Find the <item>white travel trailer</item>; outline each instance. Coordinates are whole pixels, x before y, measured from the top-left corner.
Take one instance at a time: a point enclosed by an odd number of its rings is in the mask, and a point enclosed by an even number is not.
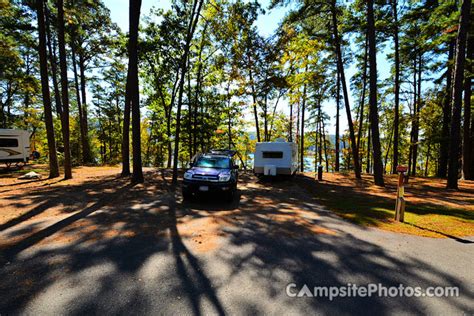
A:
[[[0,129],[0,163],[4,163],[8,166],[14,163],[24,163],[28,162],[29,158],[30,150],[30,143],[29,139],[30,133],[24,130],[4,129]]]
[[[256,144],[256,150],[254,156],[254,173],[257,175],[273,176],[280,175],[292,175],[297,171],[298,165],[297,156],[298,152],[296,143],[290,142],[261,142]]]

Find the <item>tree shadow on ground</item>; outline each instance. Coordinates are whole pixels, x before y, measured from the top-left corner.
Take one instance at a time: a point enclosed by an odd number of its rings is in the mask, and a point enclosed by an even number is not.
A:
[[[378,246],[342,232],[335,236],[322,234],[316,235],[312,232],[305,232],[304,228],[291,224],[279,225],[278,229],[264,228],[266,224],[254,219],[246,219],[247,225],[238,231],[230,231],[232,242],[237,248],[252,245],[251,250],[235,256],[236,248],[226,246],[220,255],[225,259],[230,258],[230,265],[234,267],[231,278],[238,279],[247,271],[252,277],[252,281],[269,290],[270,296],[278,297],[289,305],[299,303],[290,298],[283,298],[279,295],[288,284],[288,279],[297,285],[294,292],[306,285],[312,290],[314,286],[345,287],[349,284],[381,284],[385,287],[418,286],[426,288],[430,286],[457,286],[464,297],[464,301],[460,302],[455,298],[442,298],[456,310],[463,311],[470,310],[469,301],[474,298],[469,289],[462,281],[414,257],[401,259],[388,253]],[[426,312],[426,307],[416,298],[395,298],[387,300],[382,297],[366,297],[338,298],[336,302],[332,302],[326,297],[316,299],[307,298],[306,304],[311,305],[314,311],[330,314],[353,313],[358,314],[375,312],[381,314],[397,312],[422,313]],[[289,238],[287,231],[299,231]],[[275,226],[272,222],[269,227]],[[302,306],[301,310],[308,309]]]
[[[153,179],[157,174],[147,174],[147,185],[131,186],[128,179],[109,177],[102,181],[91,181],[81,185],[71,186],[67,188],[50,188],[34,194],[31,198],[34,203],[39,205],[23,215],[4,224],[2,230],[20,227],[9,234],[18,233],[21,238],[12,243],[1,244],[0,260],[2,284],[0,286],[0,312],[18,312],[27,306],[35,295],[42,293],[55,283],[59,274],[65,278],[73,278],[85,271],[103,263],[111,263],[115,267],[113,272],[96,280],[95,296],[88,297],[88,292],[80,293],[81,298],[80,303],[70,305],[68,313],[78,313],[97,312],[104,308],[99,298],[107,296],[116,289],[118,279],[124,274],[137,274],[144,263],[154,255],[161,253],[172,254],[175,259],[169,270],[162,277],[176,273],[172,282],[180,281],[179,291],[183,291],[195,315],[200,313],[201,296],[211,302],[217,313],[224,314],[224,310],[216,296],[211,283],[204,273],[197,258],[190,252],[183,242],[176,225],[176,205],[174,191],[164,181]],[[66,217],[47,226],[36,229],[35,225],[20,225],[29,219],[53,207],[64,206]],[[130,310],[134,306],[138,312],[143,301],[133,299],[125,302],[120,302],[105,309],[109,313],[122,313]],[[140,291],[136,289],[129,296],[140,295]],[[71,198],[71,193],[80,195]]]
[[[233,268],[226,282],[231,283],[233,279],[238,284],[247,276],[261,288],[268,289],[270,298],[278,298],[281,304],[290,306],[295,304],[294,299],[280,296],[290,279],[300,287],[305,283],[309,286],[345,286],[349,282],[362,284],[369,283],[380,283],[387,287],[393,286],[397,287],[401,284],[426,287],[435,285],[448,286],[458,286],[467,299],[461,303],[454,298],[444,299],[460,310],[469,310],[468,301],[474,297],[462,281],[414,257],[400,258],[389,253],[377,245],[363,240],[338,228],[337,224],[329,225],[332,220],[341,221],[333,213],[322,210],[315,201],[320,199],[308,199],[298,185],[289,190],[288,181],[264,181],[266,188],[252,187],[241,188],[242,199],[238,209],[230,213],[222,209],[223,220],[228,224],[224,230],[228,240],[218,253],[219,258]],[[319,300],[309,299],[306,303],[312,306],[313,311],[322,311],[326,313],[341,313],[345,312],[362,313],[369,311],[380,313],[388,313],[396,310],[422,313],[426,308],[416,299],[412,298],[387,300],[379,297],[363,298],[345,298],[337,303],[333,303],[326,299]],[[203,213],[201,208],[185,211],[197,218],[205,216],[220,216],[215,212]],[[244,182],[252,182],[250,177],[244,177]],[[250,301],[242,301],[244,307]],[[282,274],[288,277],[283,279]]]
[[[33,206],[27,212],[0,225],[0,231],[10,228],[44,212],[52,207],[59,206],[72,211],[85,208],[85,203],[96,202],[100,199],[105,200],[109,197],[100,195],[95,195],[94,191],[102,192],[105,190],[110,190],[110,183],[120,180],[115,176],[95,181],[89,181],[78,186],[68,187],[61,186],[57,187],[39,186],[35,187],[34,193],[29,191],[25,194],[16,194],[4,199],[9,202],[12,206],[20,208],[25,208],[24,202],[15,202],[18,201],[29,200],[28,206]],[[53,183],[57,183],[65,180],[59,180]]]
[[[382,222],[392,221],[394,217],[394,211],[395,199],[373,193],[368,188],[371,182],[367,181],[367,183],[360,187],[352,186],[343,186],[337,183],[329,181],[318,182],[307,176],[299,176],[294,179],[301,188],[305,190],[313,196],[317,202],[321,204],[343,216],[347,219],[358,224],[365,225],[377,226]],[[446,216],[463,221],[469,221],[474,222],[474,212],[462,207],[454,208],[438,205],[434,202],[427,200],[414,203],[407,202],[406,212],[421,215],[439,215]],[[442,231],[431,230],[437,233],[447,236],[451,235]],[[396,192],[396,188],[388,188],[387,191]],[[430,227],[425,227],[418,225],[420,229],[430,229]],[[458,200],[455,201],[460,204]]]
[[[444,233],[438,230],[428,229],[430,228],[423,227],[410,223],[405,223],[407,224],[415,227],[419,229],[428,231],[436,233],[444,236],[447,238],[452,239],[458,242],[468,244],[474,244],[474,241],[466,239],[460,238],[459,237]]]
[[[166,172],[146,172],[146,185],[129,185],[129,179],[111,177],[65,188],[52,187],[37,190],[30,198],[39,207],[27,216],[10,223],[1,233],[11,233],[29,223],[39,214],[55,207],[65,208],[59,220],[27,230],[11,243],[5,243],[0,250],[0,310],[2,314],[42,311],[52,313],[85,314],[174,313],[178,311],[197,315],[212,313],[223,314],[240,312],[265,313],[264,302],[296,311],[348,313],[407,311],[423,313],[425,306],[413,297],[388,300],[379,297],[341,299],[337,304],[324,299],[295,299],[284,295],[286,284],[293,282],[299,285],[344,285],[348,282],[379,282],[387,286],[409,285],[426,286],[436,284],[459,287],[469,301],[474,299],[462,281],[416,258],[399,258],[378,246],[348,233],[337,225],[339,217],[322,209],[299,187],[280,183],[262,186],[249,175],[243,175],[239,199],[229,206],[225,202],[199,203],[183,203],[178,189],[171,186]],[[212,217],[220,223],[221,246],[211,252],[199,254],[190,246],[180,228],[184,216],[189,221]],[[469,310],[465,302],[445,297],[446,302],[457,310]],[[242,290],[244,281],[253,284]],[[216,269],[215,264],[221,265],[226,269]],[[236,295],[225,295],[230,291]]]

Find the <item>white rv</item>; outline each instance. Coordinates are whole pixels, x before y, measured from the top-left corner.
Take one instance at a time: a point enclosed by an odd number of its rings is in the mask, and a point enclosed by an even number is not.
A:
[[[290,142],[261,142],[256,144],[256,148],[254,156],[254,173],[257,175],[273,176],[280,175],[292,175],[297,171],[298,165],[297,156],[298,152],[296,143]]]
[[[0,163],[6,163],[8,167],[12,163],[25,163],[29,160],[30,148],[30,144],[29,139],[30,133],[24,130],[4,129],[0,129]]]

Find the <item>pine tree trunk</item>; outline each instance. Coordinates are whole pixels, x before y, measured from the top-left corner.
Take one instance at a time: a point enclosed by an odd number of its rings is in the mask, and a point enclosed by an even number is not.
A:
[[[384,163],[384,173],[386,173],[387,166],[388,162],[388,159],[391,148],[392,140],[394,136],[395,128],[395,124],[392,128],[389,140],[388,139],[388,144],[385,156]]]
[[[97,113],[99,125],[99,135],[98,139],[100,142],[100,151],[101,163],[103,166],[106,162],[105,151],[104,141],[105,137],[104,132],[104,128],[102,123],[101,108],[99,104],[100,104],[100,100],[98,96],[97,99]]]
[[[132,126],[133,167],[132,176],[132,183],[142,183],[144,180],[142,170],[141,147],[140,113],[139,92],[138,65],[138,34],[141,0],[130,0],[129,23],[130,21],[129,40],[129,45],[128,49],[129,57],[129,70],[128,75],[130,76],[128,93],[129,92],[130,96],[129,98],[131,106]]]
[[[430,156],[431,147],[431,143],[429,143],[428,146],[426,155],[425,168],[424,176],[427,177],[428,175],[429,160]]]
[[[264,119],[264,139],[266,142],[269,141],[268,132],[268,96],[266,93],[264,103],[264,111],[263,115]]]
[[[186,74],[186,59],[182,58],[185,60],[181,66],[182,70],[181,73],[181,77],[179,86],[178,99],[176,118],[175,137],[174,147],[173,154],[173,172],[172,181],[173,185],[177,184],[178,174],[179,150],[180,137],[181,119],[181,115],[182,99],[184,87],[184,78]],[[188,45],[186,45],[185,50],[185,54],[187,55],[189,50]]]
[[[299,148],[300,140],[299,132],[300,128],[300,97],[298,96],[297,110],[296,117],[297,119],[296,124],[296,128],[295,141],[297,145],[297,148]],[[298,163],[301,163],[300,159],[300,155],[296,155],[298,156]]]
[[[412,126],[410,134],[410,141],[409,150],[408,165],[408,169],[407,173],[408,175],[412,175],[411,172],[412,161],[413,145],[412,147],[413,139],[413,124],[412,122]]]
[[[29,130],[28,115],[28,111],[30,104],[30,95],[29,91],[25,91],[24,98],[24,111],[23,113],[25,121],[25,129]],[[31,66],[30,57],[29,52],[30,54],[30,50],[29,48],[25,59],[25,71],[26,77],[30,75]]]
[[[115,103],[116,107],[116,116],[118,124],[115,125],[117,134],[115,135],[121,135],[122,129],[122,112],[120,108],[119,100],[119,96],[117,93],[115,97],[116,101]],[[119,148],[119,142],[116,141],[116,139],[114,139],[115,145],[115,150],[116,154],[115,158],[118,158]]]
[[[399,111],[400,77],[400,63],[399,40],[399,30],[398,19],[397,0],[392,0],[392,11],[394,22],[394,41],[395,49],[394,47],[395,67],[394,94],[395,99],[394,118],[394,125],[393,148],[392,175],[397,173],[396,169],[398,165],[399,149],[398,150],[399,140]]]
[[[173,151],[172,146],[172,139],[171,141],[172,135],[171,131],[172,115],[172,110],[175,100],[176,93],[176,89],[179,79],[180,70],[178,69],[174,83],[171,96],[171,100],[167,106],[166,101],[160,89],[160,94],[164,108],[166,119],[166,124],[167,146],[167,163],[166,168],[171,168],[172,160],[172,155]]]
[[[304,132],[305,126],[305,116],[306,98],[306,94],[307,86],[305,82],[303,89],[303,96],[301,114],[301,129],[300,150],[300,162],[301,160],[300,171],[304,173],[304,136],[305,130]]]
[[[366,173],[371,173],[371,132],[370,123],[369,121],[368,123],[368,127],[367,146],[367,158],[366,169]],[[367,119],[369,120],[369,116]]]
[[[282,89],[278,94],[278,96],[273,107],[271,120],[269,132],[268,138],[270,142],[271,139],[274,125],[274,122],[276,114],[277,107],[280,99],[283,96],[284,92]]]
[[[130,76],[130,67],[127,71],[126,87],[126,91],[124,109],[123,127],[122,140],[122,169],[121,176],[123,177],[130,176],[131,172],[130,171],[130,101]]]
[[[62,103],[61,120],[64,149],[64,178],[68,179],[72,178],[71,153],[70,150],[70,141],[69,118],[69,106],[68,83],[67,73],[66,52],[65,45],[64,22],[64,15],[63,0],[57,0],[58,18],[58,40],[60,64],[61,89]]]
[[[4,106],[5,108],[5,103],[2,102],[1,97],[0,100],[0,108],[1,106],[0,112],[0,116],[1,128],[7,128],[6,123],[6,118],[5,111]]]
[[[324,149],[324,156],[325,160],[326,172],[329,172],[329,164],[327,146],[325,130],[325,126],[324,119],[322,121],[322,137]],[[320,107],[321,107],[320,103],[319,106]]]
[[[198,57],[198,66],[196,83],[195,94],[195,103],[193,117],[193,145],[194,143],[193,152],[193,157],[197,152],[198,147],[197,143],[198,139],[198,131],[199,133],[198,126],[199,112],[200,98],[201,94],[200,93],[202,82],[202,69],[203,67],[202,54],[205,44],[206,37],[205,36],[209,23],[207,20],[202,32],[202,36],[200,46]],[[230,88],[230,79],[229,81],[229,85],[228,92]],[[229,96],[229,107],[230,105],[230,98]],[[229,123],[230,125],[230,120]]]
[[[318,133],[319,127],[318,118],[319,117],[315,116],[315,124],[314,137],[315,141],[314,160],[314,172],[317,173],[318,159],[318,148],[319,150],[318,143]]]
[[[72,37],[71,49],[72,57],[73,69],[74,77],[74,81],[76,93],[76,99],[78,108],[79,120],[80,134],[80,138],[82,154],[82,161],[84,164],[86,160],[84,153],[87,152],[88,147],[87,136],[87,132],[86,128],[83,123],[84,123],[83,114],[82,104],[80,96],[80,92],[77,66],[76,54],[75,49],[76,51],[74,37]]]
[[[369,84],[370,90],[369,111],[371,126],[373,151],[374,167],[374,179],[375,185],[384,186],[383,171],[383,166],[381,154],[381,149],[379,131],[379,123],[377,97],[377,79],[376,56],[376,44],[375,25],[373,7],[373,0],[369,0],[367,3],[368,11],[368,28],[369,50],[369,71],[370,79]]]
[[[471,146],[470,144],[471,150],[471,158],[469,164],[470,162],[471,170],[471,174],[474,178],[474,118],[472,118],[472,112],[471,114],[471,120],[470,133],[470,138]],[[472,82],[472,77],[471,79],[471,84]],[[473,58],[471,59],[474,59],[474,55]]]
[[[342,83],[345,107],[346,111],[348,124],[349,128],[350,138],[352,153],[354,161],[354,170],[356,178],[359,179],[361,178],[358,153],[351,112],[348,93],[343,64],[341,47],[340,46],[340,41],[337,26],[338,28],[336,6],[336,1],[332,0],[331,4],[332,22],[334,40],[337,59],[337,68],[340,75],[340,79]]]
[[[173,185],[177,185],[178,175],[179,146],[180,138],[181,112],[182,102],[184,87],[184,82],[186,74],[187,68],[187,61],[191,43],[196,26],[199,19],[199,15],[202,7],[203,1],[201,0],[195,0],[193,6],[192,12],[188,26],[186,40],[182,58],[181,59],[181,75],[179,83],[177,111],[176,116],[175,145],[174,143],[173,171],[172,180]]]
[[[472,63],[474,59],[474,36],[468,36],[466,56],[468,58],[472,61],[468,67],[470,68],[465,72],[466,74],[464,80],[464,109],[463,132],[463,155],[462,159],[463,163],[463,175],[464,179],[469,180],[473,180],[474,176],[471,162],[474,158],[471,154],[472,150],[472,143],[470,126],[471,122],[471,114],[472,76],[473,70]]]
[[[81,82],[82,106],[82,122],[80,123],[85,132],[85,137],[82,142],[83,156],[83,162],[88,164],[93,162],[90,147],[88,135],[88,121],[87,112],[86,89],[85,65],[83,53],[79,51],[79,66]]]
[[[249,51],[247,51],[248,70],[249,79],[251,87],[252,101],[252,105],[255,123],[257,142],[261,142],[260,130],[259,123],[258,115],[257,102],[257,97],[254,80],[253,76],[252,61]],[[247,50],[250,50],[251,48],[250,37],[248,37],[247,44]]]
[[[449,44],[449,48],[447,64],[446,79],[446,85],[445,94],[443,102],[443,118],[440,147],[440,156],[438,168],[437,176],[442,178],[446,178],[447,174],[447,168],[449,149],[449,141],[451,118],[451,107],[452,85],[453,70],[451,65],[454,55],[454,50],[455,42],[453,39]]]
[[[340,77],[338,71],[337,73],[337,77],[336,98],[336,117],[335,148],[335,171],[339,173],[340,165],[340,148],[339,127],[340,123],[339,119],[340,101]],[[360,134],[360,130],[359,128],[359,132]]]
[[[293,103],[291,100],[291,96],[289,99],[290,106],[289,123],[289,135],[288,140],[289,142],[293,142]],[[292,93],[292,92],[290,89],[290,97]]]
[[[318,141],[319,144],[318,149],[318,165],[321,166],[323,165],[323,140],[321,136],[321,104],[318,104],[318,117],[317,132],[316,136],[319,140]]]
[[[364,156],[360,153],[360,149],[361,137],[363,133],[364,109],[366,93],[367,79],[367,71],[368,49],[368,37],[366,32],[365,49],[363,67],[362,89],[362,93],[359,106],[360,110],[359,119],[359,123],[357,139],[357,148],[359,156],[359,161],[361,169],[362,171],[362,156]]]
[[[471,0],[463,0],[461,10],[459,26],[456,44],[456,60],[454,72],[454,81],[452,97],[453,107],[453,112],[451,124],[451,133],[449,150],[448,169],[448,174],[447,189],[458,189],[459,161],[459,153],[461,136],[460,131],[462,99],[464,68],[467,32],[469,25],[471,5]]]
[[[230,85],[231,81],[229,79],[227,86],[227,107],[228,111],[227,115],[228,115],[227,121],[228,135],[228,148],[231,149],[232,147],[232,131],[231,126],[232,128],[231,119],[231,102],[230,89]]]
[[[38,33],[39,43],[38,50],[40,62],[40,69],[42,93],[44,109],[44,114],[47,137],[49,156],[49,178],[54,178],[59,176],[59,169],[57,157],[55,140],[53,120],[51,106],[51,101],[49,87],[46,42],[46,32],[44,10],[44,4],[43,0],[36,0],[36,4],[38,25]]]
[[[342,139],[342,145],[343,153],[344,153],[346,148],[344,136]],[[345,167],[345,168],[347,171],[349,167],[347,163],[345,158],[346,158],[344,154],[344,162],[346,166]]]
[[[257,138],[257,142],[261,142],[260,132],[258,116],[257,101],[256,93],[253,81],[252,70],[253,69],[249,69],[249,78],[251,83],[251,87],[252,97],[253,104],[252,104],[256,130]],[[250,55],[248,58],[249,62],[249,65],[251,65]]]
[[[191,78],[191,73],[189,70],[187,73],[187,89],[188,109],[187,118],[186,116],[187,121],[188,145],[188,149],[189,161],[190,163],[193,156],[193,135],[192,137],[193,132],[191,116],[193,105],[192,96],[191,98],[192,93]],[[188,54],[188,61],[187,63],[189,66],[190,62],[190,58]]]
[[[421,85],[422,77],[421,79],[422,69],[422,57],[420,52],[418,62],[418,66],[416,71],[414,72],[418,74],[417,85],[417,90],[416,88],[417,95],[417,99],[416,97],[417,102],[415,106],[416,110],[414,118],[414,131],[413,138],[412,169],[412,176],[416,176],[417,167],[418,151],[418,147],[420,118],[421,100]]]
[[[45,10],[46,32],[47,46],[49,54],[49,58],[51,69],[51,75],[53,84],[54,94],[55,106],[57,114],[61,116],[62,109],[61,98],[61,94],[59,90],[59,85],[57,79],[57,68],[56,51],[57,50],[53,49],[52,43],[53,39],[51,33],[50,17],[50,13],[46,4],[45,6]]]
[[[417,98],[418,96],[417,89],[418,85],[417,84],[417,62],[416,58],[415,58],[413,66],[413,89],[414,87],[413,96],[413,111],[411,116],[412,118],[410,136],[409,156],[408,169],[408,174],[411,175],[415,175],[415,172],[412,171],[417,169],[415,168],[417,167],[413,168],[413,159],[414,145],[415,141],[414,138],[416,127],[417,104],[418,104]]]
[[[321,107],[319,104],[318,109],[318,132],[317,137],[319,137],[318,157],[318,162],[321,167],[322,165],[322,152],[323,148],[322,129],[322,124],[321,111]]]
[[[171,168],[172,158],[172,151],[171,132],[171,107],[169,110],[169,114],[167,115],[166,122],[167,126],[166,128],[168,140],[167,143],[167,150],[168,154],[167,161],[167,167],[168,169]]]

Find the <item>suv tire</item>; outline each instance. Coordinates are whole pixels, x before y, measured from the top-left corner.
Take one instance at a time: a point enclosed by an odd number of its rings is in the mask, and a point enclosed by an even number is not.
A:
[[[234,199],[235,193],[235,192],[236,191],[232,190],[228,192],[226,196],[226,200],[228,203],[232,203]]]
[[[182,193],[184,202],[185,201],[189,201],[191,200],[193,196],[192,193],[191,193],[187,191],[183,191]]]

